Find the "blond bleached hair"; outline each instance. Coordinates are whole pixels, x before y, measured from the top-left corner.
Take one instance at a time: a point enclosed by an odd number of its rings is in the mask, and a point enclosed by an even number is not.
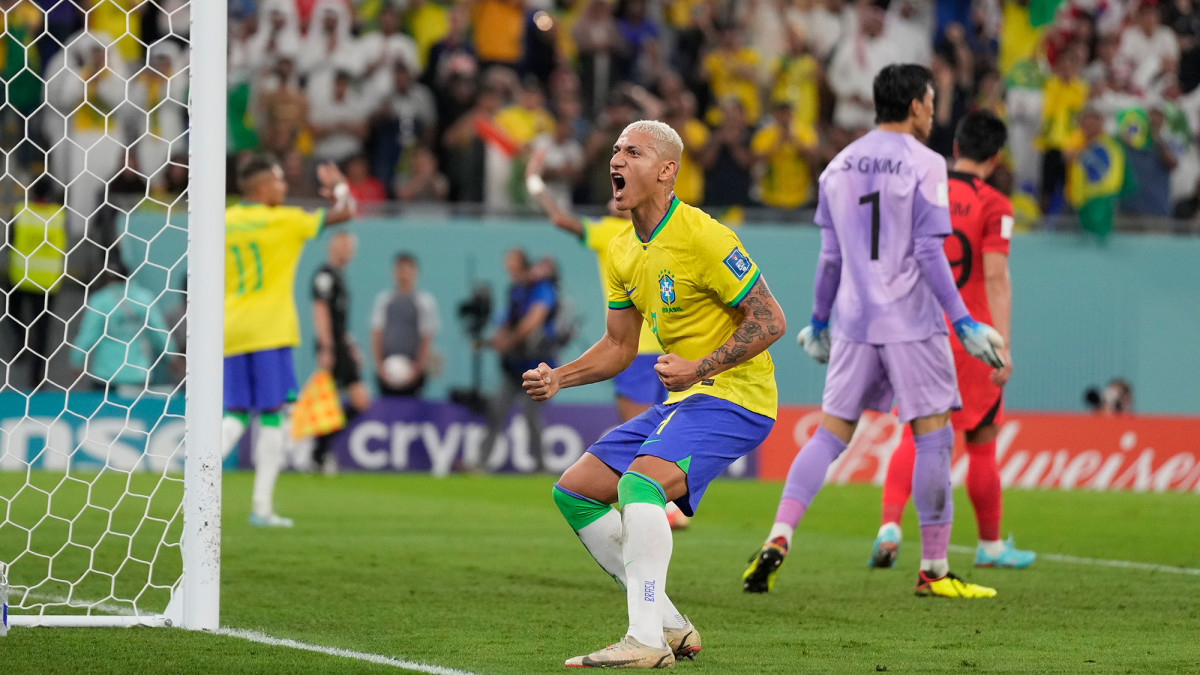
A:
[[[681,160],[684,144],[678,133],[666,123],[656,120],[639,120],[628,125],[624,130],[623,134],[633,131],[643,132],[654,140],[655,151],[660,158],[673,160],[678,164]]]

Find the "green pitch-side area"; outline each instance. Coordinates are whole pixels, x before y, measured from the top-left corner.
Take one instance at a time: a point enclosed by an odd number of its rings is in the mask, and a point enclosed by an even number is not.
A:
[[[552,505],[549,478],[462,476],[440,479],[411,475],[283,476],[277,489],[278,510],[297,521],[295,530],[256,530],[246,524],[252,476],[226,474],[221,609],[222,624],[278,637],[481,673],[563,672],[562,660],[617,641],[626,626],[625,599],[585,552]],[[916,598],[911,594],[919,550],[915,514],[909,509],[899,569],[871,571],[865,565],[878,522],[878,489],[831,486],[818,496],[771,594],[750,597],[741,592],[740,575],[771,523],[780,485],[725,481],[713,486],[690,530],[677,534],[668,591],[701,632],[704,649],[695,662],[680,662],[679,670],[716,673],[879,672],[1200,672],[1200,575],[1043,560],[1024,571],[974,570],[968,553],[951,553],[951,567],[968,579],[999,588],[996,600],[964,601]],[[13,629],[0,642],[0,672],[395,672],[395,668],[222,636],[167,629]],[[1012,491],[1006,495],[1004,526],[1017,534],[1018,545],[1038,552],[1200,569],[1200,495]],[[125,541],[136,551],[154,551],[164,525],[137,532],[128,523],[145,512],[169,519],[170,506],[155,499],[120,499],[124,481],[102,479],[92,490],[91,503],[113,509],[113,530],[133,532]],[[28,526],[45,513],[47,500],[18,490],[24,474],[0,474],[0,509],[8,502],[8,520]],[[87,490],[73,483],[49,501],[54,513],[71,518],[87,500]],[[974,528],[969,504],[960,490],[953,543],[974,546]],[[78,533],[74,541],[99,543],[92,568],[112,569],[120,546]],[[44,531],[34,528],[35,545],[61,548],[69,529],[55,520]],[[61,552],[63,571],[87,570],[83,550],[73,545]],[[10,525],[0,528],[0,553],[24,548],[24,537]],[[79,523],[104,527],[107,516],[91,509]],[[137,475],[133,490],[150,495],[155,480]],[[38,474],[36,485],[56,486],[62,475]],[[79,587],[80,599],[99,588],[91,581]]]

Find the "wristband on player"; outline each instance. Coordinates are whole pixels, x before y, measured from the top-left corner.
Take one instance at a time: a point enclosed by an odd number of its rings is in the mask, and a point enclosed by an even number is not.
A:
[[[525,181],[527,190],[531,196],[536,197],[540,196],[546,189],[546,184],[543,178],[540,175],[532,174],[527,176]]]

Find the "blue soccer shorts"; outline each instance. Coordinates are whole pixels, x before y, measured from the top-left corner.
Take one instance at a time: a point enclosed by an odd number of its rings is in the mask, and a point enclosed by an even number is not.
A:
[[[614,387],[616,395],[640,404],[651,405],[659,404],[666,400],[668,393],[654,368],[659,355],[650,353],[637,355],[631,365],[613,378]]]
[[[695,394],[677,403],[656,405],[611,431],[590,447],[588,451],[618,473],[624,473],[637,456],[650,455],[677,464],[686,474],[687,493],[675,502],[687,516],[693,515],[708,485],[731,464],[760,445],[769,433],[774,423],[771,418],[749,411],[729,401],[706,395]]]
[[[287,403],[295,400],[299,387],[295,376],[291,346],[224,357],[224,406],[225,410],[266,412],[277,410]]]

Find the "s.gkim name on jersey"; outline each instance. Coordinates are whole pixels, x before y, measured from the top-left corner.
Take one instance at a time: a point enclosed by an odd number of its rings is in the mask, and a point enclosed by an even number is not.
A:
[[[843,157],[842,171],[856,170],[861,173],[874,174],[891,174],[896,175],[900,174],[903,168],[903,160],[886,157],[871,157],[865,156],[855,157],[851,155]]]

